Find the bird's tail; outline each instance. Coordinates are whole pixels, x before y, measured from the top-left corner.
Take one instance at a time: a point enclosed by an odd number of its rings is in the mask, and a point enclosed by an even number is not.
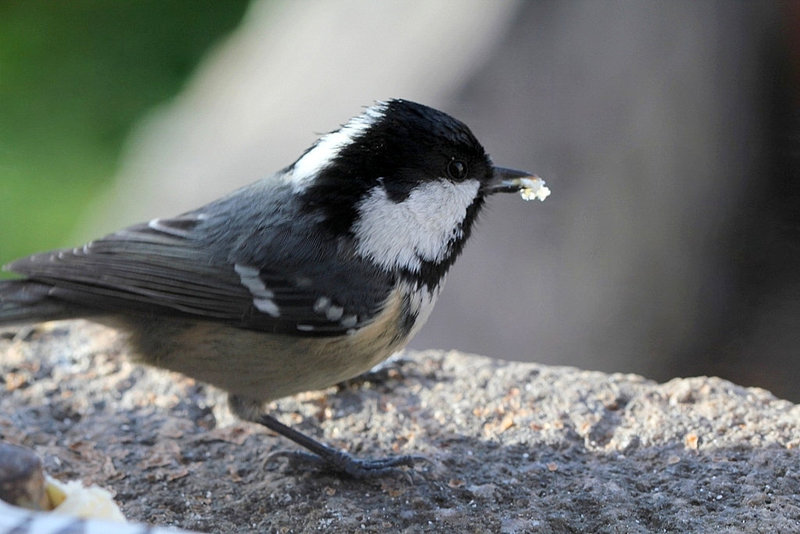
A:
[[[67,318],[74,315],[67,303],[61,302],[51,297],[49,291],[53,288],[46,284],[29,280],[9,280],[0,282],[0,325],[8,325],[29,322],[40,322]]]

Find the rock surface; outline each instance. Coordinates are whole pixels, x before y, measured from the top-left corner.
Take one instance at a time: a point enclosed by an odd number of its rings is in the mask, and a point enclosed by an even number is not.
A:
[[[0,334],[0,440],[32,447],[43,459],[46,470],[60,480],[77,479],[111,489],[128,519],[209,532],[388,532],[688,532],[800,532],[800,407],[759,389],[746,388],[715,378],[676,379],[661,385],[635,375],[611,375],[568,368],[504,362],[452,352],[409,353],[367,376],[336,387],[279,401],[272,412],[297,428],[362,456],[421,454],[431,460],[414,470],[364,482],[343,478],[270,455],[295,448],[293,444],[254,425],[237,422],[226,412],[223,393],[182,376],[127,363],[113,333],[81,321]]]

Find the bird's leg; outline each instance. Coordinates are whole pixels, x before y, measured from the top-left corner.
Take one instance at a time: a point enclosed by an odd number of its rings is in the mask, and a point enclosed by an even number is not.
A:
[[[394,471],[398,467],[405,466],[412,467],[416,461],[427,461],[425,457],[408,455],[367,460],[354,457],[346,452],[335,449],[308,436],[282,423],[273,417],[264,413],[261,403],[235,395],[230,395],[229,400],[231,408],[236,415],[244,420],[262,425],[307,449],[310,453],[297,451],[281,454],[323,465],[338,472],[346,474],[355,478],[364,478],[388,474]]]

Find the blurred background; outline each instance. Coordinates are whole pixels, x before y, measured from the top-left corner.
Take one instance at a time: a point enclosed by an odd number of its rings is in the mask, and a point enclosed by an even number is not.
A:
[[[800,65],[800,3],[675,0],[661,3],[596,1],[488,2],[473,0],[410,2],[253,0],[220,2],[189,0],[36,2],[0,2],[0,263],[43,249],[76,244],[134,222],[184,211],[290,164],[319,134],[332,130],[378,98],[403,97],[437,107],[467,122],[499,165],[532,170],[545,178],[553,193],[545,203],[524,203],[517,197],[493,198],[463,258],[457,263],[431,320],[411,345],[416,348],[454,348],[500,358],[569,365],[614,372],[636,372],[659,380],[699,374],[718,375],[800,402],[800,182],[798,174],[798,73]]]

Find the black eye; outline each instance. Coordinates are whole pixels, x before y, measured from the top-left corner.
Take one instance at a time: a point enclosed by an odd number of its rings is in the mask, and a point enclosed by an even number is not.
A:
[[[466,177],[468,170],[467,164],[463,160],[452,159],[447,166],[447,173],[452,179],[457,180],[462,180]]]

